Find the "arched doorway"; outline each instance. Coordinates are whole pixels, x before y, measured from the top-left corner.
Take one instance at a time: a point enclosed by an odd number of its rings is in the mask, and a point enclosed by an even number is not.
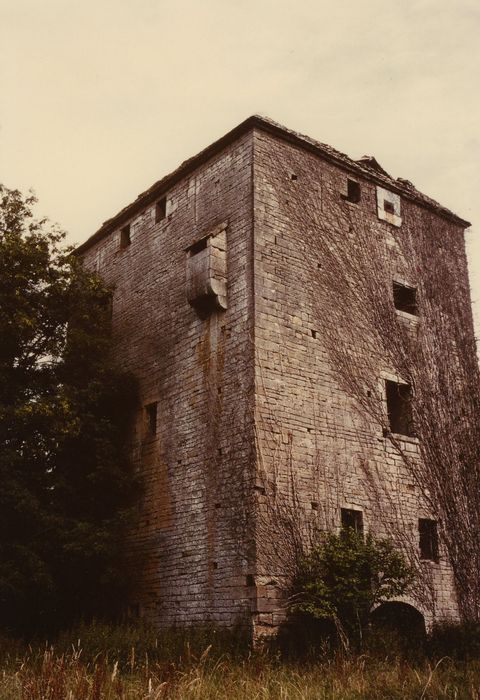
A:
[[[381,645],[384,641],[385,651],[395,652],[395,649],[404,653],[416,655],[424,646],[426,639],[426,627],[423,615],[414,606],[401,602],[393,601],[381,604],[371,613],[371,625],[377,641]]]

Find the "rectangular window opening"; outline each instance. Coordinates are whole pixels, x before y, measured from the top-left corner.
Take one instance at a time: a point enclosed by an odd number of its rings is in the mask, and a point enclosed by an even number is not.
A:
[[[153,402],[146,405],[145,409],[146,413],[147,430],[149,435],[155,435],[157,431],[157,402]]]
[[[430,519],[419,519],[418,523],[419,527],[419,534],[420,556],[421,559],[439,562],[438,540],[437,521]]]
[[[384,200],[384,211],[390,214],[395,214],[395,208],[393,203],[387,200]]]
[[[120,246],[122,249],[125,248],[131,244],[131,237],[130,224],[128,224],[121,229],[120,234]]]
[[[113,291],[107,291],[103,296],[103,297],[98,300],[98,306],[99,310],[102,314],[106,320],[110,321],[112,319],[113,311]]]
[[[359,534],[363,534],[363,514],[360,510],[341,508],[341,524],[342,530],[347,530],[351,529],[355,532]]]
[[[353,203],[358,203],[361,198],[361,190],[360,185],[356,180],[347,179],[347,195],[343,197],[346,201]]]
[[[393,291],[394,305],[396,309],[413,315],[418,315],[418,312],[416,296],[416,288],[407,286],[395,281],[393,283]]]
[[[207,248],[208,241],[208,237],[205,237],[192,244],[188,249],[191,256],[198,254],[198,253]]]
[[[157,201],[155,208],[155,223],[159,223],[161,221],[166,218],[166,196]]]
[[[127,616],[131,619],[137,619],[140,617],[141,613],[141,608],[139,603],[132,603],[128,606],[127,611]]]
[[[412,394],[410,385],[387,380],[386,383],[386,390],[387,410],[391,432],[406,436],[415,437],[412,412]]]

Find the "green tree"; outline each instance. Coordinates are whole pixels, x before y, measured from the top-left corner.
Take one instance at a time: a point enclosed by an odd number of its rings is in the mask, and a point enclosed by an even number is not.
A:
[[[339,534],[327,534],[321,544],[315,546],[301,562],[295,579],[289,608],[291,614],[303,616],[312,620],[328,620],[334,623],[341,637],[353,639],[360,637],[374,607],[381,603],[406,593],[416,576],[401,553],[396,550],[390,541],[360,534],[349,528]]]
[[[110,345],[110,291],[98,277],[82,268],[81,264],[63,244],[65,235],[45,219],[37,220],[32,213],[36,199],[0,185],[0,479],[0,625],[23,631],[62,625],[79,616],[113,612],[125,586],[122,545],[124,534],[139,489],[126,453],[125,442],[136,398],[135,381],[114,366]]]

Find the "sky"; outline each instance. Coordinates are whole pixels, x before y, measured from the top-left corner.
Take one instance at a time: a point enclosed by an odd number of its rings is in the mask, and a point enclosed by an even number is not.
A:
[[[480,0],[181,0],[0,0],[0,179],[9,188],[34,189],[39,199],[39,210],[67,230],[69,243],[80,243],[141,192],[251,114],[260,113],[357,158],[372,154],[391,175],[411,180],[416,187],[473,223],[466,238],[477,335],[480,336]]]

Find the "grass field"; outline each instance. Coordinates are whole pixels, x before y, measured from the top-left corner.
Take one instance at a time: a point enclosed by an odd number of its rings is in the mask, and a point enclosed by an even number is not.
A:
[[[428,699],[447,698],[480,700],[480,661],[459,662],[445,656],[437,660],[405,661],[393,656],[361,654],[348,657],[338,654],[332,657],[303,663],[282,661],[275,655],[263,653],[250,654],[226,649],[224,640],[212,639],[211,645],[207,644],[209,633],[204,631],[201,636],[191,642],[183,637],[154,640],[150,633],[120,631],[103,633],[100,629],[85,629],[85,645],[80,638],[72,644],[65,638],[57,640],[56,647],[26,646],[6,639],[0,642],[0,700],[113,700],[148,699],[209,700],[213,699],[242,700],[311,700],[332,699],[341,700]]]
[[[402,663],[374,661],[362,657],[351,660],[338,660],[306,666],[281,665],[271,661],[253,659],[238,663],[222,659],[212,662],[205,658],[187,666],[136,664],[133,669],[120,669],[114,661],[87,665],[83,663],[80,652],[58,656],[49,651],[40,658],[13,659],[2,668],[0,684],[0,697],[4,700],[84,700],[157,699],[164,698],[209,700],[214,699],[243,700],[266,699],[318,700],[322,699],[381,700],[387,698],[409,699],[434,698],[480,699],[480,664],[457,665],[445,660],[434,666],[425,665],[419,669]]]

